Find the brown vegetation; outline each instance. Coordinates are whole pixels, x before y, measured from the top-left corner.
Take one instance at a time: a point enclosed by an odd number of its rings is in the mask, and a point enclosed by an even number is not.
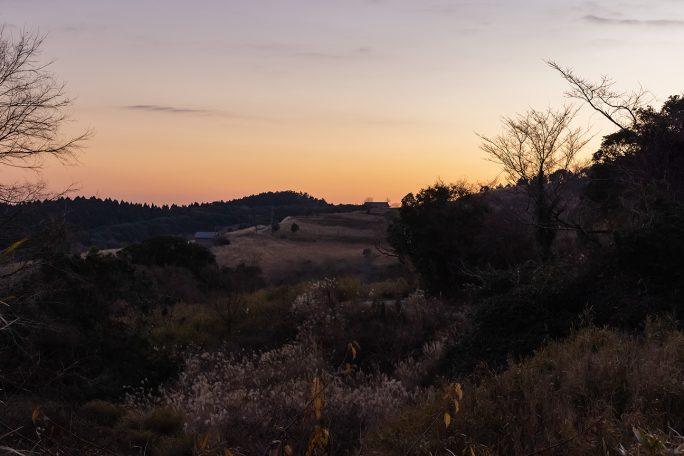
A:
[[[565,341],[550,344],[529,359],[519,363],[512,363],[507,370],[499,374],[493,374],[482,368],[472,376],[464,387],[464,398],[454,424],[447,430],[432,422],[439,411],[438,402],[422,404],[415,409],[406,410],[389,425],[385,424],[369,434],[366,444],[366,454],[399,454],[419,440],[416,453],[459,454],[473,448],[476,454],[557,455],[596,454],[634,454],[677,454],[667,452],[684,443],[675,431],[683,429],[684,422],[684,336],[661,320],[651,320],[643,336],[637,337],[605,329],[591,328],[583,329]]]
[[[270,283],[290,282],[327,275],[358,275],[372,281],[398,274],[399,266],[397,259],[380,253],[375,246],[388,247],[385,240],[388,221],[387,216],[358,212],[326,214],[315,216],[288,217],[280,222],[280,231],[273,232],[269,229],[248,228],[225,234],[230,241],[230,246],[219,246],[212,249],[219,265],[233,267],[241,263],[258,266],[263,272],[265,279]],[[290,228],[295,222],[299,227],[294,233]],[[370,249],[370,255],[364,255],[364,249]]]

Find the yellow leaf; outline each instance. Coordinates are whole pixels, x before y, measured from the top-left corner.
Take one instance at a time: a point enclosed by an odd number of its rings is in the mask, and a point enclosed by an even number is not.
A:
[[[323,387],[321,379],[317,376],[313,379],[312,392],[313,408],[316,420],[320,420],[324,403],[323,392]]]
[[[305,454],[308,456],[313,456],[319,453],[315,450],[319,449],[323,450],[328,445],[329,439],[329,432],[326,428],[316,425],[311,435],[307,449]]]
[[[360,346],[358,342],[357,341],[353,341],[349,344],[349,348],[352,354],[352,358],[354,361],[357,357],[360,350]]]
[[[205,449],[208,445],[210,437],[209,433],[205,433],[203,434],[202,434],[198,443],[198,448],[201,449]]]
[[[322,384],[321,379],[317,376],[313,378],[312,392],[312,396],[315,397],[320,396],[322,392]]]
[[[292,447],[289,445],[285,445],[284,448],[284,452],[286,456],[293,456],[294,453]]]
[[[472,456],[476,456],[476,454],[473,447],[471,446],[469,447],[470,451],[470,455]]]
[[[460,402],[458,400],[454,400],[454,409],[455,413],[458,413],[460,409]]]
[[[0,256],[3,256],[11,253],[15,250],[17,249],[23,244],[28,241],[29,237],[24,237],[24,238],[14,242],[8,247],[0,252]]]
[[[234,456],[234,455],[230,449],[226,448],[225,450],[224,448],[224,456]]]
[[[452,419],[450,414],[447,412],[445,412],[444,415],[444,423],[446,428],[449,428]]]
[[[459,401],[462,400],[463,396],[463,393],[462,388],[460,383],[454,383],[453,386],[454,392]]]
[[[322,401],[320,397],[316,397],[314,401],[314,411],[316,420],[320,420],[321,419],[322,405]]]

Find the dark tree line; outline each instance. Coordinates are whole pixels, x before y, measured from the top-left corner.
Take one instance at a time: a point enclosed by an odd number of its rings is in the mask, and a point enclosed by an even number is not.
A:
[[[19,205],[0,205],[0,211],[14,214],[10,226],[3,236],[9,239],[18,239],[28,234],[35,236],[35,231],[50,224],[64,224],[73,241],[84,246],[115,247],[159,235],[188,235],[196,231],[215,230],[244,227],[257,224],[269,224],[273,216],[277,220],[287,216],[358,209],[353,205],[334,205],[305,193],[290,191],[267,192],[233,200],[208,203],[194,203],[187,205],[160,205],[135,203],[91,197],[68,197],[30,202]],[[27,227],[33,228],[34,234],[27,231]]]

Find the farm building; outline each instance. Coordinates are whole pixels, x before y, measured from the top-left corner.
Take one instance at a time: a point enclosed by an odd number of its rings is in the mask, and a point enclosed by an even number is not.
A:
[[[389,210],[390,206],[388,202],[365,202],[364,204],[364,208],[368,211],[382,211]]]
[[[194,241],[201,244],[214,244],[219,236],[219,232],[199,231],[194,234]]]

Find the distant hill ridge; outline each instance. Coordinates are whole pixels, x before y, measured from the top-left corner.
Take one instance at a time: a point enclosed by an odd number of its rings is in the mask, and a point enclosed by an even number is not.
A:
[[[134,203],[107,198],[87,197],[66,197],[24,204],[16,206],[0,205],[0,211],[13,214],[11,227],[7,231],[14,240],[47,223],[63,223],[71,234],[75,242],[85,247],[116,247],[157,235],[186,235],[203,230],[218,230],[228,227],[242,227],[258,224],[268,224],[273,220],[277,221],[287,216],[302,215],[329,212],[342,212],[360,209],[358,205],[334,205],[306,193],[288,190],[261,193],[231,200],[183,205],[159,205],[144,203]]]

